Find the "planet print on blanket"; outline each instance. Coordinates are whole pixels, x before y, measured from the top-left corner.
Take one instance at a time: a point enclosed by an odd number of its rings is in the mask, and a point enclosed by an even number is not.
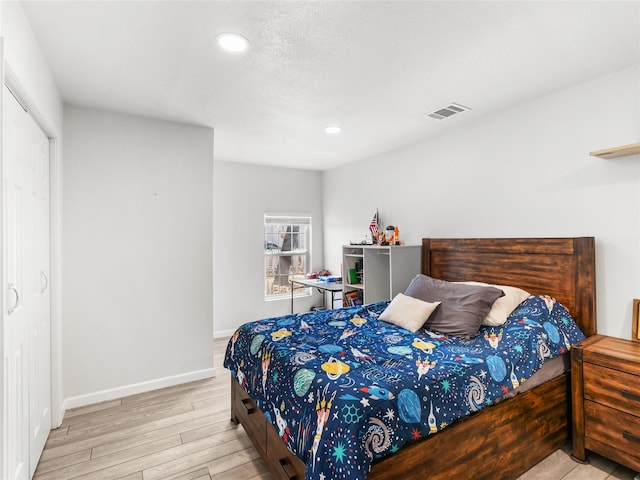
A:
[[[265,336],[260,334],[261,335],[256,335],[252,340],[250,346],[250,351],[252,355],[256,355],[265,338]]]
[[[324,345],[320,345],[318,348],[319,351],[326,354],[334,354],[342,351],[343,349],[344,348],[337,345],[331,344],[326,344]]]
[[[294,391],[298,397],[302,397],[306,395],[309,390],[312,383],[316,375],[312,370],[306,369],[304,368],[299,370],[294,374],[293,381]]]
[[[412,350],[410,347],[404,346],[392,346],[387,348],[387,352],[398,355],[410,355],[412,354]]]
[[[398,394],[398,410],[400,418],[405,422],[411,424],[419,423],[421,416],[421,403],[417,394],[413,390],[405,389]]]
[[[486,362],[492,379],[497,382],[501,382],[505,378],[507,371],[505,363],[502,358],[494,355],[486,356]]]
[[[333,357],[330,357],[329,361],[326,362],[321,365],[322,370],[326,372],[330,380],[335,380],[343,374],[348,373],[350,369],[349,365],[340,361]]]
[[[558,344],[560,341],[560,335],[558,330],[554,325],[549,322],[543,322],[543,327],[549,336],[549,339],[554,343]]]

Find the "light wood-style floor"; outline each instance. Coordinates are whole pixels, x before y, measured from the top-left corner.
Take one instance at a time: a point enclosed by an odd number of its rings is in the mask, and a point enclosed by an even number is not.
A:
[[[216,339],[214,345],[217,378],[190,383],[71,410],[66,413],[62,426],[51,432],[35,474],[35,480],[61,479],[66,480],[74,478],[145,480],[158,479],[207,480],[225,479],[232,480],[272,480],[266,466],[241,427],[230,423],[229,372],[221,366],[227,339]],[[569,447],[565,446],[522,476],[520,480],[633,480],[634,472],[593,454],[590,465],[579,465],[569,458]]]

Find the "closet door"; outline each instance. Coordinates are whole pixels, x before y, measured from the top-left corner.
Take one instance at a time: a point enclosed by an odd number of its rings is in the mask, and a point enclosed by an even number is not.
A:
[[[30,249],[29,274],[31,278],[28,283],[30,289],[26,294],[25,302],[31,305],[31,313],[29,317],[29,390],[30,410],[29,439],[30,477],[34,473],[39,458],[46,442],[51,425],[50,314],[49,273],[50,266],[49,233],[49,141],[33,119],[27,115],[27,133],[30,174],[30,204],[31,208],[29,233],[32,237],[32,241],[28,242]]]
[[[24,273],[30,260],[27,255],[30,250],[26,218],[30,209],[28,205],[29,201],[28,162],[26,153],[27,135],[24,118],[26,114],[4,86],[3,99],[3,196],[5,285],[3,287],[7,309],[3,312],[3,323],[4,381],[3,390],[5,405],[3,434],[4,438],[4,474],[5,478],[29,479],[29,375],[28,348],[29,308],[25,301],[25,294],[29,289],[29,276]]]
[[[49,141],[34,120],[25,112],[5,86],[3,111],[4,129],[2,177],[3,185],[4,252],[5,305],[9,308],[2,313],[4,379],[3,392],[6,406],[3,419],[4,469],[0,478],[29,479],[33,474],[51,427],[50,342],[49,249]]]

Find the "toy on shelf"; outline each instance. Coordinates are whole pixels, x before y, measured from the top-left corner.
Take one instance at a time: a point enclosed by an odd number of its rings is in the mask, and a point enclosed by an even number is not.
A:
[[[390,225],[384,230],[380,229],[382,227],[378,210],[377,209],[369,225],[369,229],[371,233],[372,244],[377,245],[400,245],[401,243],[399,237],[399,230],[397,226]]]

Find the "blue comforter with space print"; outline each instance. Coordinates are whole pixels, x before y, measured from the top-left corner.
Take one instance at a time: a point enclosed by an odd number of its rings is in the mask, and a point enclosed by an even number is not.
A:
[[[547,296],[530,296],[510,316],[507,322],[499,327],[483,327],[475,338],[468,340],[421,330],[414,334],[377,319],[389,302],[383,302],[364,306],[290,315],[248,323],[239,328],[228,343],[224,364],[253,399],[276,429],[288,448],[306,463],[306,480],[366,479],[373,460],[395,452],[407,443],[438,432],[456,420],[483,408],[524,382],[540,369],[545,360],[558,356],[584,337],[564,306]]]

